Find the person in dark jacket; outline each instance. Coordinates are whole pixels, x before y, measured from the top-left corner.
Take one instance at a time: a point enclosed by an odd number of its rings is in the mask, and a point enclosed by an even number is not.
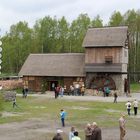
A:
[[[63,140],[63,138],[61,134],[63,131],[59,129],[58,128],[57,133],[53,138],[52,140]]]
[[[93,122],[92,127],[93,129],[91,137],[91,140],[102,140],[101,129],[98,127],[96,122]]]
[[[114,103],[117,103],[117,98],[118,96],[116,92],[114,94]]]

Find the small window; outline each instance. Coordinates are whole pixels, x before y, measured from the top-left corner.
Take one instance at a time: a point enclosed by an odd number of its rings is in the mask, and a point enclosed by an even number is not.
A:
[[[113,62],[113,57],[111,56],[105,56],[105,63],[110,64]]]

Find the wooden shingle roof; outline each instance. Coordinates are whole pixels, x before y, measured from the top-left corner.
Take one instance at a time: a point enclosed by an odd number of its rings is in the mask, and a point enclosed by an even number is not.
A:
[[[111,27],[95,28],[89,28],[84,39],[83,44],[82,46],[85,47],[114,47],[118,46],[116,47],[121,47],[125,46],[125,42],[127,39],[127,33],[128,27],[126,26],[122,26],[118,27]]]
[[[84,68],[85,54],[81,53],[65,53],[61,54],[30,54],[26,60],[19,73],[20,76],[26,75],[35,76],[64,76],[71,77],[77,76],[84,76]]]

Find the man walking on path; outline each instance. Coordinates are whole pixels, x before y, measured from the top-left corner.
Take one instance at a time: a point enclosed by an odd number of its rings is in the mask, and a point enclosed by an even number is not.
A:
[[[134,111],[134,115],[137,115],[138,103],[139,102],[135,99],[134,103],[133,101]]]
[[[124,136],[126,135],[125,123],[126,123],[125,119],[125,115],[123,114],[122,114],[119,120],[120,134],[120,140],[124,140]]]
[[[65,127],[65,121],[66,113],[62,108],[60,114],[61,119],[62,127]]]

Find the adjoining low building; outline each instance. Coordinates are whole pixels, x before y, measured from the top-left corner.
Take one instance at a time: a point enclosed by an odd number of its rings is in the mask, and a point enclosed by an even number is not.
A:
[[[94,89],[103,90],[104,86],[108,86],[112,90],[119,90],[122,95],[124,92],[124,84],[127,78],[128,51],[128,26],[122,26],[120,27],[113,27],[93,28],[89,28],[86,34],[83,42],[83,46],[85,49],[85,53],[75,53],[53,54],[30,54],[20,71],[19,75],[23,76],[24,85],[28,85],[29,89],[35,91],[41,91],[44,87],[46,91],[52,89],[52,84],[58,85],[62,85],[68,87],[75,82],[84,82],[86,88],[90,89]]]
[[[73,84],[74,80],[76,83],[76,81],[80,82],[84,81],[85,74],[84,71],[84,66],[85,54],[81,53],[65,53],[61,54],[30,54],[29,56],[22,67],[20,72],[18,74],[23,76],[24,85],[28,86],[30,90],[34,91],[51,90],[52,90],[52,84],[54,83],[56,87],[58,84],[61,85],[68,87]]]

